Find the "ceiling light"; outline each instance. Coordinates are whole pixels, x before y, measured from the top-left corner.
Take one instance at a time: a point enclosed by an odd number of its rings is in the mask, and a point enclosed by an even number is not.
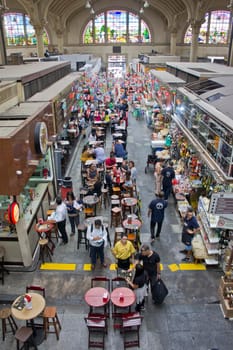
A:
[[[94,14],[95,12],[93,8],[91,8],[90,13],[90,14]]]
[[[144,9],[142,8],[140,8],[140,12],[139,10],[140,14],[144,13]]]
[[[149,4],[147,0],[145,1],[143,6],[145,7],[143,8],[148,8],[149,6]]]
[[[85,7],[86,8],[91,8],[91,5],[89,1],[87,0]]]

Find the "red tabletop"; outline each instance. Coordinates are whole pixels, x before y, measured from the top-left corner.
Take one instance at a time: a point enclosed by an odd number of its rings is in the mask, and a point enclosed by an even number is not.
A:
[[[132,207],[130,206],[135,206],[137,203],[137,199],[133,197],[126,197],[128,198],[123,198],[121,201],[122,205],[125,206]]]
[[[136,298],[135,293],[130,289],[126,287],[120,287],[114,289],[111,294],[111,300],[114,305],[118,307],[128,307],[132,305],[135,302]]]
[[[89,289],[85,294],[84,298],[86,303],[90,306],[93,307],[102,307],[106,305],[109,301],[110,300],[110,296],[108,290],[102,287],[96,287]],[[107,297],[105,300],[104,296],[106,293]]]
[[[54,224],[53,220],[47,220],[49,221],[44,221],[44,222],[40,224],[41,223],[37,223],[35,226],[35,230],[39,233],[45,232],[45,233],[50,231],[54,228]]]
[[[140,220],[136,219],[132,219],[132,223],[128,223],[128,219],[127,219],[122,222],[124,223],[122,223],[124,228],[127,229],[132,230],[136,230],[140,228],[142,224]]]

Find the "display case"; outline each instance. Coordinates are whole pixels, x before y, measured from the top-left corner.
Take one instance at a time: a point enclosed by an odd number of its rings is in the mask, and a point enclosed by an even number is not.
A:
[[[175,112],[181,122],[194,134],[196,138],[205,149],[207,149],[210,156],[214,159],[216,163],[223,171],[227,178],[233,178],[233,144],[232,131],[225,125],[221,121],[221,120],[214,116],[201,109],[200,107],[195,105],[189,100],[187,96],[183,96],[182,94],[178,94],[178,98],[179,104],[176,105]]]
[[[204,247],[204,251],[206,251],[206,255],[204,258],[206,265],[219,265],[219,245],[220,235],[221,229],[217,228],[218,218],[214,215],[210,214],[208,211],[210,201],[208,198],[200,196],[198,203],[198,216],[200,228],[200,234]]]

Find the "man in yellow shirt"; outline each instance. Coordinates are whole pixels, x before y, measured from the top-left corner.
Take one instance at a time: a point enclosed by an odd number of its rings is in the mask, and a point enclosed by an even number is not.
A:
[[[134,259],[134,254],[136,251],[132,243],[128,240],[127,235],[126,233],[122,233],[121,238],[115,245],[112,251],[113,254],[117,260],[118,269],[127,270],[130,268],[130,258]]]

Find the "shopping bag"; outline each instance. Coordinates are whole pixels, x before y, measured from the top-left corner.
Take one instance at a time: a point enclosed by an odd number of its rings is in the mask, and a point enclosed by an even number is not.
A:
[[[165,298],[168,294],[168,290],[166,286],[162,280],[161,279],[157,279],[155,283],[152,288],[152,297],[155,304],[162,304]]]

